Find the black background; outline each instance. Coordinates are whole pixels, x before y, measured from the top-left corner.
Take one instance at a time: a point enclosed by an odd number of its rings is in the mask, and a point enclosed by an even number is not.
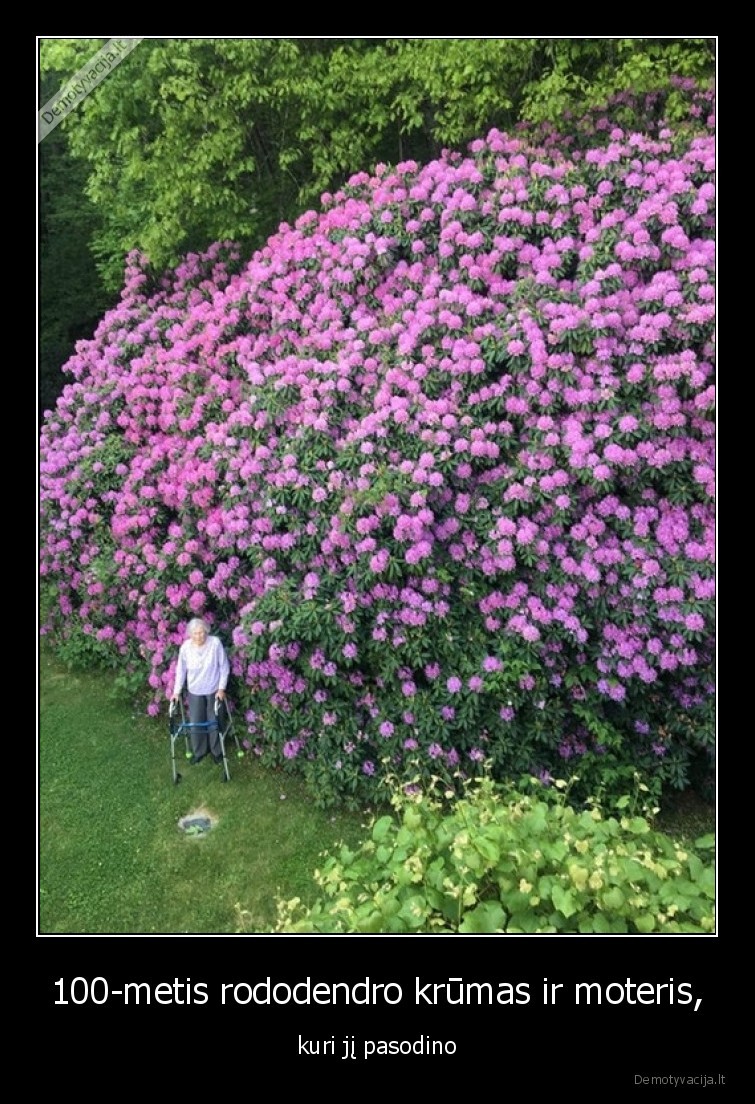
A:
[[[748,1001],[742,965],[727,953],[723,936],[553,936],[237,936],[187,937],[37,937],[34,952],[40,968],[33,1006],[49,1053],[57,1049],[70,1061],[69,1040],[103,1039],[117,1047],[119,1080],[137,1082],[148,1054],[159,1064],[154,1076],[200,1077],[224,1071],[243,1085],[253,1058],[255,1077],[275,1078],[282,1091],[311,1083],[313,1091],[359,1075],[363,1089],[410,1084],[451,1089],[459,1078],[494,1075],[494,1084],[527,1087],[533,1092],[584,1087],[604,1091],[644,1087],[637,1077],[724,1077],[732,1088],[734,1060],[741,1046],[731,1014],[739,994]],[[221,984],[264,981],[269,975],[274,983],[321,982],[398,982],[404,993],[400,1004],[353,1005],[221,1005]],[[103,1005],[56,1005],[58,981],[103,976],[112,991],[130,982],[207,984],[207,1003],[128,1005],[113,996]],[[415,1003],[415,978],[438,984],[459,976],[466,982],[529,982],[530,1004],[459,1005]],[[625,983],[629,979],[636,983],[688,983],[702,1005],[670,1003],[664,989],[657,1005],[628,1004],[574,1005],[575,982]],[[455,1055],[363,1057],[364,1039],[415,1041],[423,1036],[456,1043]],[[299,1055],[299,1039],[318,1041],[335,1037],[334,1057]],[[542,1004],[543,979],[564,984],[555,1006]],[[357,1060],[343,1059],[345,1036],[355,1038]]]

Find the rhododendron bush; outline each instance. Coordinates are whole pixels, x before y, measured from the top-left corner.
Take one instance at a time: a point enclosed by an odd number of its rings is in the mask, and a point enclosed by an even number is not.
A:
[[[632,133],[602,121],[571,136],[491,133],[461,154],[359,174],[246,261],[224,243],[157,279],[137,254],[130,257],[121,301],[65,367],[72,380],[45,422],[41,437],[42,582],[49,599],[43,626],[66,655],[107,662],[133,685],[151,688],[150,713],[163,709],[187,619],[202,614],[230,648],[233,676],[230,693],[253,755],[304,772],[320,801],[370,797],[387,771],[411,788],[433,773],[472,775],[488,760],[499,774],[535,773],[546,780],[576,773],[589,791],[621,792],[636,771],[651,788],[684,785],[713,745],[714,403],[714,139],[706,102],[694,130]]]

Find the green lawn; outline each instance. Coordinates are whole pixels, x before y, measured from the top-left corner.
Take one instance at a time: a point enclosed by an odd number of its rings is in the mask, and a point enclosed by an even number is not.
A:
[[[230,759],[231,782],[223,784],[221,770],[208,759],[193,767],[183,760],[181,783],[173,785],[167,719],[133,715],[127,705],[111,696],[106,675],[73,673],[44,652],[40,660],[39,827],[40,933],[232,933],[240,929],[238,907],[244,910],[244,931],[268,931],[275,919],[275,894],[313,899],[316,890],[311,877],[321,852],[341,839],[355,843],[362,834],[362,817],[317,810],[302,784],[287,774],[262,770],[250,757]],[[198,809],[207,809],[218,821],[207,836],[189,837],[178,829],[179,818]]]

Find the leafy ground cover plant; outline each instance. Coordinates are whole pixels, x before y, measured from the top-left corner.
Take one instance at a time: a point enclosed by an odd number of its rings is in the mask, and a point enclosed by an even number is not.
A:
[[[461,798],[449,805],[443,786],[411,797],[399,789],[393,797],[394,814],[374,818],[369,836],[356,848],[347,845],[327,855],[314,876],[322,894],[313,906],[304,907],[299,899],[279,900],[277,931],[285,933],[649,933],[712,932],[714,928],[714,835],[699,838],[692,849],[653,829],[647,819],[632,812],[629,796],[619,801],[623,812],[607,817],[596,804],[578,811],[565,798],[569,786],[561,779],[551,791],[537,784],[526,789],[500,788],[489,777],[466,782]]]

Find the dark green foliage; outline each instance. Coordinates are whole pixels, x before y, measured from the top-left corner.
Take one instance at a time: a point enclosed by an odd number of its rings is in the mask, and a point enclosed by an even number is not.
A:
[[[88,166],[71,155],[64,132],[57,126],[39,147],[39,289],[38,409],[41,420],[44,411],[53,408],[65,382],[61,369],[73,352],[77,340],[91,337],[100,318],[113,303],[116,297],[106,292],[91,250],[91,242],[103,225],[102,215],[85,194]],[[46,102],[60,83],[55,73],[43,78],[40,100]]]

